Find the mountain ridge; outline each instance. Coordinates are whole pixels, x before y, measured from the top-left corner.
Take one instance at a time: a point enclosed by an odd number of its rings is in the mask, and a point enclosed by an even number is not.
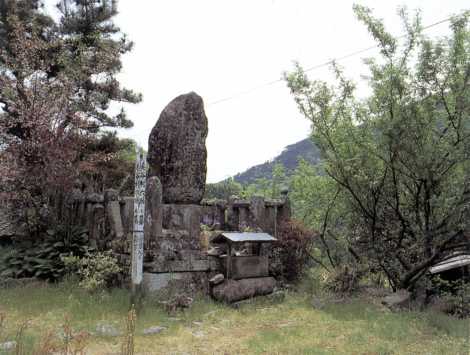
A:
[[[255,182],[256,179],[264,178],[271,179],[273,167],[277,164],[282,164],[286,170],[286,174],[289,175],[297,168],[299,159],[301,158],[314,165],[320,162],[320,152],[319,150],[310,138],[306,138],[298,142],[286,146],[280,154],[271,160],[261,164],[256,165],[244,171],[233,176],[234,180],[242,184],[249,184]]]

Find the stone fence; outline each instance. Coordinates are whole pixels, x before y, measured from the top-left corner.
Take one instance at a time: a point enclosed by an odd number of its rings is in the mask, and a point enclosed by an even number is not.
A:
[[[249,200],[234,197],[228,200],[204,200],[199,204],[169,204],[161,203],[161,188],[153,188],[153,180],[149,179],[147,185],[145,223],[144,262],[144,282],[149,289],[159,289],[176,280],[181,280],[183,284],[193,283],[197,286],[207,284],[207,277],[221,269],[218,259],[207,255],[211,233],[201,233],[201,224],[203,231],[264,231],[276,236],[279,222],[290,217],[290,205],[286,195],[281,199],[265,199],[261,197],[253,197]],[[75,189],[67,198],[63,205],[63,214],[70,223],[86,227],[89,232],[90,245],[100,250],[113,250],[123,268],[123,281],[128,280],[130,273],[134,216],[134,197],[120,197],[117,191],[110,189],[101,194],[95,193],[85,193]]]
[[[250,200],[233,197],[227,201],[223,200],[218,200],[202,201],[202,212],[201,223],[215,229],[229,231],[233,231],[260,230],[271,234],[277,236],[277,227],[282,220],[290,218],[291,211],[289,201],[286,196],[281,199],[267,199],[257,196],[253,196]]]

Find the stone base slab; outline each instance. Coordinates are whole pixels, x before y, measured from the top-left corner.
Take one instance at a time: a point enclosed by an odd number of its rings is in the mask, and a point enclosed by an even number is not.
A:
[[[194,293],[198,291],[202,291],[207,292],[208,284],[207,276],[206,272],[185,272],[163,273],[154,273],[144,272],[142,284],[145,291],[149,293],[155,293],[167,291],[171,292],[173,290],[178,293]]]

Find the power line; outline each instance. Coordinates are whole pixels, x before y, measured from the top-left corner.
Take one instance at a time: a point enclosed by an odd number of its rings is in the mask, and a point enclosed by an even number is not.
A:
[[[284,81],[283,77],[251,88],[234,94],[230,96],[213,101],[209,103],[208,102],[208,106],[216,105],[216,104],[231,100],[238,97],[246,95],[252,92],[257,91],[283,81]],[[346,59],[350,58],[377,48],[378,44],[359,50],[353,52],[337,58],[330,60],[326,62],[309,67],[303,71],[307,72],[312,71],[332,64],[333,62],[337,62]],[[444,23],[449,21],[454,17],[449,17],[439,21],[426,26],[422,28],[422,32],[426,30]],[[396,38],[401,39],[407,35],[403,35]],[[464,11],[462,14],[466,12]]]

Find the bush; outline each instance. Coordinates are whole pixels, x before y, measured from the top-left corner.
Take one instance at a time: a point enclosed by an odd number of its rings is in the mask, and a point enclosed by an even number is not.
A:
[[[309,263],[310,259],[310,251],[313,241],[317,233],[308,230],[300,221],[290,220],[280,224],[277,234],[277,240],[274,244],[272,252],[272,266],[274,273],[281,276],[287,281],[293,282],[300,279]]]
[[[73,255],[62,257],[62,260],[69,273],[76,272],[80,279],[79,286],[87,291],[94,292],[110,286],[115,278],[121,270],[116,259],[109,250],[105,252],[99,252],[92,254],[88,254],[84,257],[81,258]]]
[[[348,295],[352,293],[358,289],[361,279],[364,275],[364,271],[356,266],[345,265],[336,268],[331,272],[328,275],[325,281],[324,288],[328,291],[337,294],[343,294]]]
[[[35,240],[23,240],[14,245],[4,256],[0,258],[0,276],[4,277],[19,278],[25,278],[34,277],[54,281],[63,277],[66,272],[65,266],[61,258],[71,254],[79,257],[84,255],[92,250],[88,245],[88,239],[87,230],[80,227],[73,227],[59,226],[55,229],[50,229],[46,231],[44,235]]]
[[[462,318],[470,317],[470,283],[463,280],[458,280],[452,281],[444,280],[437,276],[433,278],[433,284],[437,292],[437,296],[441,298],[442,302],[447,305],[446,312],[457,317]]]

